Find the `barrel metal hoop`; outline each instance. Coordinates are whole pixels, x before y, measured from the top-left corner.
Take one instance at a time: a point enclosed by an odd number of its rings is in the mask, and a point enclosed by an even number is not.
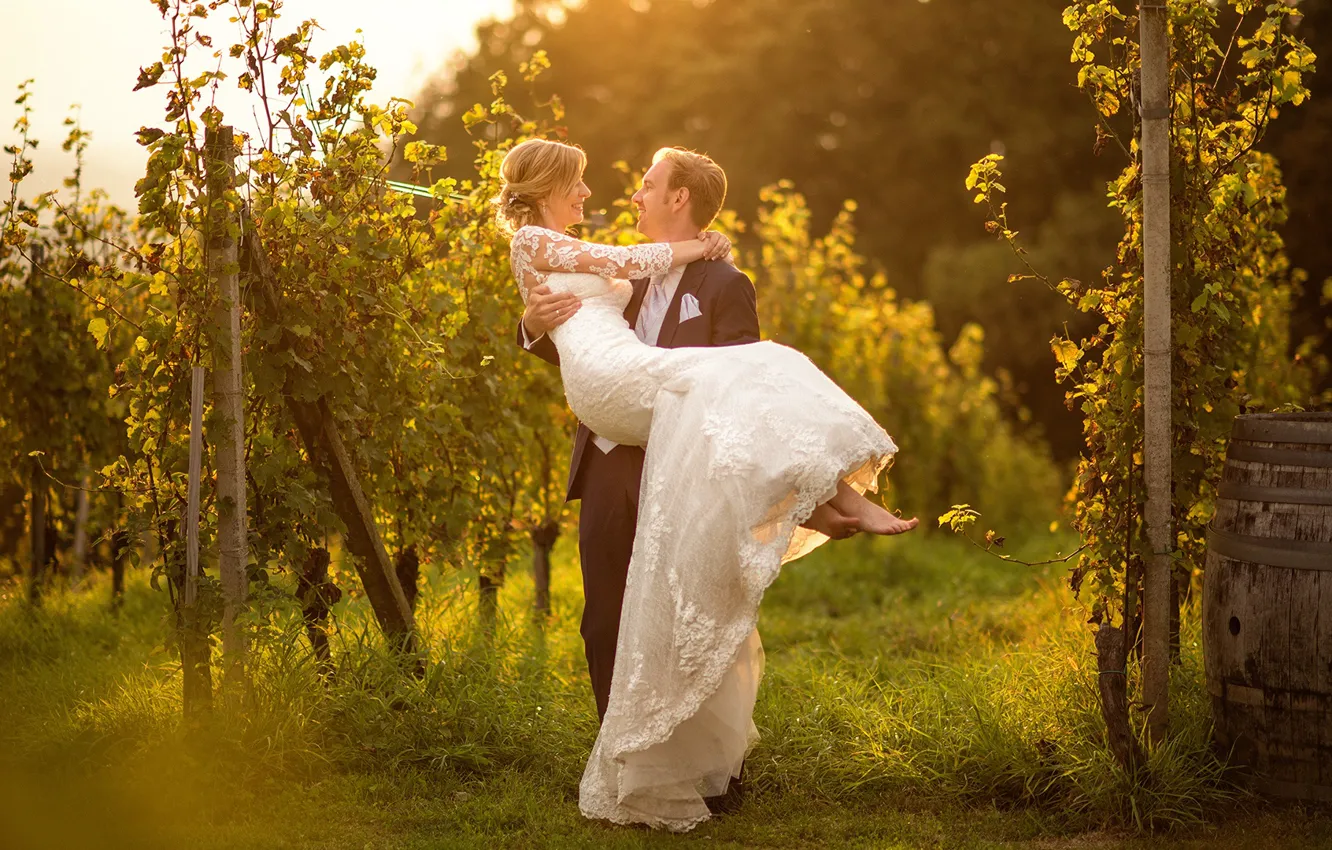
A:
[[[1332,444],[1332,429],[1328,422],[1292,419],[1288,420],[1263,416],[1240,416],[1233,421],[1231,439],[1270,442],[1299,443],[1322,445]]]
[[[1228,448],[1227,456],[1230,460],[1281,465],[1316,468],[1332,468],[1332,451],[1315,451],[1257,446],[1249,443],[1232,441]]]
[[[1224,480],[1218,487],[1218,497],[1224,499],[1292,504],[1332,506],[1332,490],[1316,490],[1300,488],[1282,488],[1262,486]]]
[[[1273,567],[1307,570],[1332,571],[1332,543],[1316,541],[1298,541],[1281,538],[1267,538],[1234,533],[1213,527],[1208,528],[1207,539],[1208,551],[1238,561]]]

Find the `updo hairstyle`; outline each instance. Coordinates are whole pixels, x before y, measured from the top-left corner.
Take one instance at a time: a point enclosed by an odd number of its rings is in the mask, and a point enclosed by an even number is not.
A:
[[[502,229],[511,234],[523,226],[541,223],[540,204],[551,196],[571,190],[580,180],[586,165],[586,156],[580,148],[563,143],[541,139],[531,139],[514,146],[504,158],[499,169],[505,185],[494,202],[497,208],[497,219]]]

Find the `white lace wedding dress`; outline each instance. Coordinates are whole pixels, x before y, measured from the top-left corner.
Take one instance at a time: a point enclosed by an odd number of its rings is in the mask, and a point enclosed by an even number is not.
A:
[[[828,538],[799,525],[845,481],[861,492],[874,486],[897,447],[864,410],[798,351],[769,341],[727,347],[660,349],[641,342],[622,316],[633,289],[627,281],[668,270],[673,254],[665,244],[618,247],[585,243],[547,229],[528,226],[512,236],[511,263],[525,301],[529,284],[541,283],[579,295],[583,307],[550,335],[559,352],[561,374],[570,408],[593,432],[620,443],[647,446],[636,533],[625,593],[608,710],[582,780],[579,807],[589,817],[684,831],[710,817],[702,797],[723,793],[758,734],[751,718],[764,658],[756,627],[760,599],[782,564],[815,548]],[[566,272],[543,273],[533,266],[538,257]]]

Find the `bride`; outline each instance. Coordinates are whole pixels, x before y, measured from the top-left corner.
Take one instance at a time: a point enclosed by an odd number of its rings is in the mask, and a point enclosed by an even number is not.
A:
[[[500,168],[506,186],[496,200],[500,225],[511,234],[511,267],[523,300],[540,284],[581,298],[581,307],[549,335],[557,350],[567,400],[576,416],[596,434],[622,444],[646,447],[637,526],[624,597],[609,703],[580,787],[580,809],[590,817],[685,831],[710,817],[704,798],[723,793],[757,736],[751,716],[764,657],[756,628],[760,599],[784,563],[849,530],[891,535],[911,530],[918,520],[902,520],[864,497],[897,451],[890,435],[803,354],[768,340],[735,346],[662,349],[642,343],[624,317],[634,278],[645,278],[700,259],[730,255],[729,241],[712,231],[695,240],[624,247],[582,242],[563,233],[582,218],[584,154],[578,147],[531,139],[510,150]],[[568,174],[567,185],[533,198],[525,187],[549,185],[555,173]]]

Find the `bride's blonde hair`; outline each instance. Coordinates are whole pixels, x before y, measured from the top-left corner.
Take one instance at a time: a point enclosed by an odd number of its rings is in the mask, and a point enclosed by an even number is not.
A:
[[[579,147],[543,139],[530,139],[517,145],[508,152],[501,163],[500,172],[505,184],[495,201],[498,221],[504,231],[511,233],[522,227],[540,222],[540,204],[555,194],[570,190],[579,182],[586,165],[586,155]]]

